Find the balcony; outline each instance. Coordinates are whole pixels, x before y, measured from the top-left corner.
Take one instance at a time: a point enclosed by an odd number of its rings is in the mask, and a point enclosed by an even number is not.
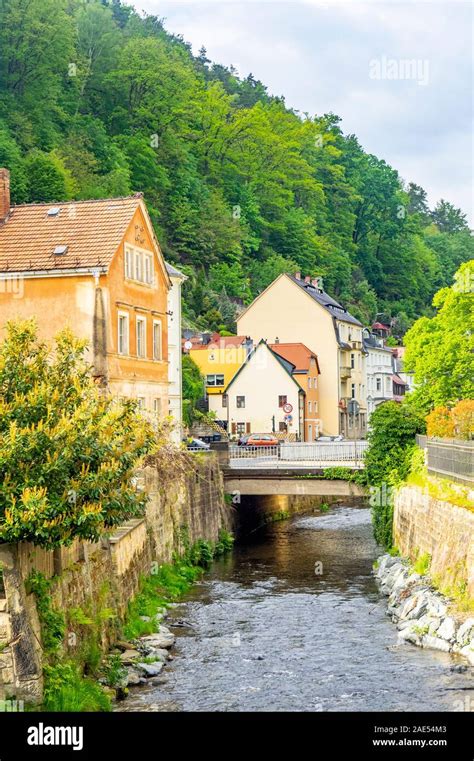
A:
[[[351,367],[349,366],[341,366],[340,369],[340,378],[344,380],[351,377]]]

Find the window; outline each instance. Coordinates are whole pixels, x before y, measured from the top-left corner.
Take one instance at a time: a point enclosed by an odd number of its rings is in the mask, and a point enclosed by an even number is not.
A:
[[[153,360],[162,360],[162,329],[161,322],[157,320],[153,320]]]
[[[224,386],[224,375],[222,374],[208,374],[206,377],[206,385],[209,386]]]
[[[310,377],[308,377],[308,389],[311,389],[312,385],[312,378]]]
[[[227,394],[223,394],[222,397],[222,406],[223,408],[227,408],[228,406],[228,396]]]
[[[144,279],[147,284],[152,284],[153,274],[152,256],[144,253],[144,265],[145,263]]]
[[[287,405],[287,396],[285,395],[279,395],[278,400],[278,404],[279,408],[282,408],[286,403]]]
[[[125,278],[133,278],[133,254],[132,249],[126,248],[125,253]]]
[[[119,313],[118,318],[118,353],[122,355],[129,355],[129,315],[126,313]]]
[[[136,352],[138,357],[146,357],[146,322],[145,318],[141,317],[137,317],[136,322]]]
[[[351,358],[350,365],[351,369],[354,369],[355,367],[355,354],[353,353],[352,352],[350,356]]]
[[[141,283],[145,283],[151,285],[153,282],[153,255],[149,252],[143,251],[127,246],[125,249],[125,277]]]
[[[312,401],[310,401],[312,400],[308,401],[308,412],[311,413],[312,411]]]
[[[158,417],[161,415],[161,399],[159,398],[154,398],[153,402],[153,406],[154,412]]]
[[[246,431],[247,427],[246,423],[244,423],[240,422],[236,424],[236,430],[237,434],[242,435],[247,432]]]
[[[308,427],[308,440],[310,441],[314,440],[312,438],[312,424],[309,424]]]
[[[351,398],[354,399],[355,399],[356,395],[356,385],[357,384],[353,383],[351,385]]]
[[[245,408],[245,396],[237,396],[236,399],[236,407],[239,408]]]
[[[389,392],[391,388],[391,378],[390,378],[387,376],[385,380],[386,382],[386,391]]]
[[[314,389],[317,389],[317,377],[314,377],[313,380],[313,385]]]
[[[380,377],[377,377],[376,380],[376,389],[379,393],[381,391],[382,387],[382,382]]]
[[[137,397],[138,407],[140,410],[144,410],[146,405],[146,402],[145,397]]]
[[[317,413],[318,411],[318,402],[316,401],[314,401],[314,412]]]
[[[141,282],[143,279],[143,255],[139,252],[135,252],[135,280]]]

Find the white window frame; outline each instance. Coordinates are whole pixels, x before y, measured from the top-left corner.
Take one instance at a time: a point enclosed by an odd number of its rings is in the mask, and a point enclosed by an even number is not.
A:
[[[128,246],[125,246],[125,279],[133,279],[134,259],[134,253],[132,248]]]
[[[224,374],[220,373],[216,373],[218,374],[207,374],[206,377],[206,386],[213,387],[222,387],[225,385],[225,381]],[[217,377],[222,378],[222,382],[221,383],[217,383]]]
[[[122,356],[128,356],[130,353],[130,317],[128,312],[118,310],[117,335],[117,353]],[[126,329],[126,350],[121,351],[121,337],[120,328],[122,319],[125,319]]]
[[[154,261],[153,253],[147,249],[142,249],[125,243],[125,255],[124,259],[125,263],[124,268],[126,278],[145,285],[153,285],[154,279]]]
[[[146,398],[144,397],[137,397],[138,408],[141,410],[145,410],[146,408]]]
[[[145,317],[141,316],[136,316],[136,353],[138,358],[146,358],[147,338],[147,321]],[[143,344],[142,351],[139,351],[139,325],[143,323]]]
[[[161,416],[162,409],[162,405],[161,403],[162,401],[160,397],[155,397],[153,400],[153,409],[155,414],[159,417]]]
[[[153,281],[153,258],[151,253],[149,254],[145,253],[143,254],[144,272],[143,271],[144,278],[144,282],[149,285],[151,285]]]
[[[163,359],[162,342],[162,324],[161,320],[155,319],[153,321],[153,358],[155,361],[159,361]],[[155,334],[155,329],[157,326],[159,329],[159,342],[158,347],[156,345]],[[157,353],[157,347],[158,351]]]

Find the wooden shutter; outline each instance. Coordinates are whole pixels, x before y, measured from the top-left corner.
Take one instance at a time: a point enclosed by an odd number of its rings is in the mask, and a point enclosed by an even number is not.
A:
[[[234,421],[232,424],[232,434],[235,434],[237,429],[236,427],[236,423]]]
[[[247,422],[246,425],[246,433],[250,433],[251,431],[251,427],[250,422]]]

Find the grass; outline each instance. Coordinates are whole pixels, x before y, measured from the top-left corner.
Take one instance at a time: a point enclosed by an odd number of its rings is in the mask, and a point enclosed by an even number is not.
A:
[[[88,712],[111,711],[111,698],[100,685],[92,679],[83,676],[77,664],[71,661],[50,665],[44,665],[45,686],[42,710],[49,712]]]
[[[431,556],[428,552],[418,556],[412,566],[412,570],[416,573],[423,576],[427,574],[429,570],[431,563]]]

